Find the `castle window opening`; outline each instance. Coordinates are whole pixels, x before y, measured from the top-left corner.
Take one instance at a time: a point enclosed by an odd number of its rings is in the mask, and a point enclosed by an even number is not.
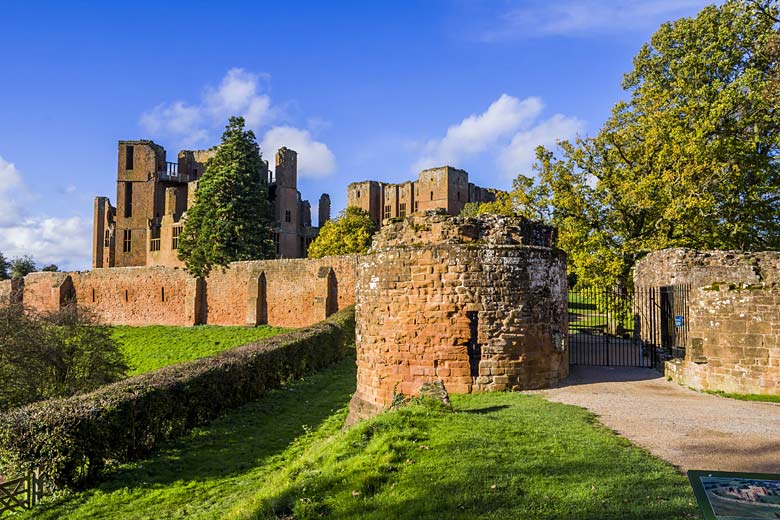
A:
[[[291,210],[285,210],[285,222],[291,222]]]
[[[132,217],[132,204],[133,186],[131,182],[125,182],[125,207],[124,214],[125,218]]]
[[[357,190],[356,194],[356,198],[360,198],[360,190]]]
[[[104,247],[110,247],[110,231],[108,230],[105,231],[104,242]]]
[[[92,302],[95,303],[96,301],[96,295],[95,290],[96,289],[92,288],[91,293],[92,298]]]
[[[457,192],[457,200],[459,201],[461,200],[460,193],[461,192]]]
[[[385,205],[384,212],[384,219],[391,218],[391,206],[389,205]]]
[[[414,203],[414,211],[415,213],[418,212],[419,203],[420,202],[416,201]]]
[[[165,302],[165,291],[163,286],[161,289],[161,301],[164,302]]]
[[[132,145],[128,145],[127,147],[126,145],[126,170],[133,170],[134,166],[134,148]]]
[[[405,203],[401,203],[399,206],[399,217],[404,218],[406,215],[406,205]]]
[[[161,231],[160,227],[155,227],[151,229],[150,238],[150,251],[160,251],[161,241],[160,234],[161,236]]]
[[[434,200],[433,199],[434,192],[432,190],[430,193],[430,200]]]
[[[128,229],[123,231],[123,253],[127,253],[131,252],[132,240],[132,231]]]
[[[182,226],[177,226],[172,228],[172,249],[174,250],[178,249],[179,238],[182,230]]]
[[[129,293],[127,289],[125,291],[125,302],[129,302]]]
[[[274,232],[272,236],[275,247],[277,257],[280,253],[280,238],[279,233]]]

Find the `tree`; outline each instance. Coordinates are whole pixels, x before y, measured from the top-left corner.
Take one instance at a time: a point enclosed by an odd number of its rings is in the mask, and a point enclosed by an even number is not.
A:
[[[307,255],[311,258],[319,258],[332,255],[357,254],[362,254],[367,252],[371,244],[372,237],[376,230],[376,226],[370,216],[365,210],[355,207],[348,207],[334,220],[328,220],[320,230],[318,237],[310,244]]]
[[[214,266],[225,266],[234,261],[270,258],[274,257],[274,248],[270,228],[270,212],[266,180],[263,175],[261,154],[253,132],[244,128],[244,118],[231,117],[214,156],[210,159],[197,187],[194,204],[187,212],[185,223],[179,242],[179,258],[184,261],[188,271],[195,276],[206,276]]]
[[[730,0],[721,6],[706,7],[695,17],[664,24],[634,58],[634,70],[625,76],[623,87],[630,95],[628,101],[616,103],[610,117],[595,137],[560,142],[556,150],[538,149],[535,168],[539,179],[537,187],[521,179],[512,195],[516,200],[524,197],[541,213],[551,208],[550,221],[559,228],[559,246],[569,254],[569,269],[576,273],[580,284],[630,284],[633,265],[648,252],[669,247],[679,247],[756,250],[780,248],[780,113],[777,96],[770,95],[777,82],[777,0]]]
[[[110,328],[99,325],[90,313],[73,305],[56,313],[41,315],[27,311],[20,305],[0,306],[0,379],[3,383],[0,387],[0,410],[54,397],[61,397],[92,390],[100,386],[117,380],[124,376],[127,368],[118,345],[112,338]]]
[[[37,270],[37,266],[32,257],[28,255],[24,255],[24,256],[13,259],[10,264],[10,273],[12,278],[16,279],[21,278]]]
[[[0,251],[0,280],[5,280],[10,278],[9,270],[10,264],[2,253]]]
[[[55,264],[50,264],[46,266],[45,266],[40,270],[43,272],[58,272],[59,270],[58,266]]]

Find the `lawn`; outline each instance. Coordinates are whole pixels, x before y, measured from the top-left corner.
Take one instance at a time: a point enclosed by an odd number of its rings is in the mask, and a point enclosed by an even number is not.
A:
[[[128,376],[136,375],[169,365],[212,355],[229,349],[284,332],[289,329],[267,326],[254,327],[226,326],[212,326],[205,325],[193,327],[161,326],[147,326],[141,327],[119,326],[112,327],[112,336],[118,342],[130,368]]]
[[[114,518],[275,518],[422,519],[426,518],[621,519],[674,519],[699,517],[687,479],[669,466],[599,425],[587,411],[576,407],[548,402],[541,397],[508,392],[453,397],[454,413],[428,403],[412,405],[341,431],[355,379],[354,359],[347,359],[338,366],[281,389],[168,446],[146,461],[122,467],[98,488],[55,499],[35,510],[35,518],[51,519]]]

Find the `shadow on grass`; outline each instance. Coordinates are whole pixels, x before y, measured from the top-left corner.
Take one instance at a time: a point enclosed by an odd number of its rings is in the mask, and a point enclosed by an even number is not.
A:
[[[480,415],[493,413],[510,407],[507,405],[496,405],[498,406],[493,406],[481,408],[461,410],[460,413],[475,414],[480,414]]]
[[[335,366],[279,389],[269,392],[265,397],[231,412],[207,426],[196,429],[188,435],[166,445],[147,459],[121,467],[106,477],[106,481],[95,488],[66,497],[49,505],[43,505],[35,511],[39,514],[55,514],[54,519],[64,512],[77,513],[78,508],[87,504],[96,493],[103,495],[126,489],[150,489],[161,490],[174,483],[201,482],[208,481],[217,484],[255,469],[282,452],[297,438],[317,428],[322,422],[348,403],[355,388],[355,357],[351,355]]]

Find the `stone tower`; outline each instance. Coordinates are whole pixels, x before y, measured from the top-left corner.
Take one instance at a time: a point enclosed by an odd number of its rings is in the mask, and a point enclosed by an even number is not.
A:
[[[319,200],[318,223],[318,227],[322,227],[330,218],[331,208],[331,203],[329,195],[327,193],[323,193]]]
[[[423,383],[441,379],[450,393],[462,393],[542,388],[568,376],[566,263],[564,253],[553,247],[555,228],[520,220],[486,216],[475,219],[453,218],[433,211],[386,225],[374,239],[371,253],[360,258],[356,287],[356,308],[357,388],[350,405],[349,423],[377,413],[391,404],[395,392],[414,396]]]
[[[279,242],[279,249],[285,257],[292,258],[302,257],[301,245],[298,231],[301,223],[299,222],[300,214],[298,210],[299,202],[299,195],[297,189],[297,153],[283,146],[277,152],[275,158],[275,179],[276,183],[275,202],[277,214],[276,219],[279,224],[278,238]]]

